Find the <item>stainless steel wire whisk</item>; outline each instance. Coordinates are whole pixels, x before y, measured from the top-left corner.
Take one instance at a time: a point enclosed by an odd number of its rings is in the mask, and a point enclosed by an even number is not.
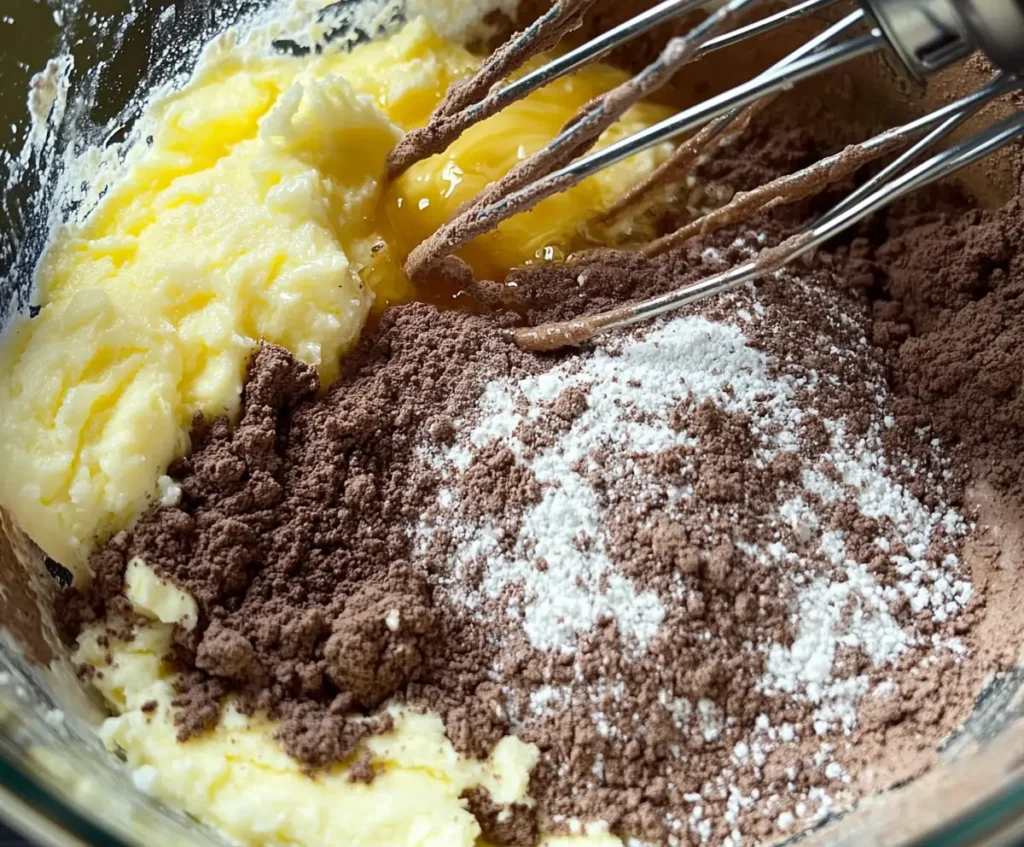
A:
[[[912,79],[920,81],[979,50],[999,69],[991,81],[976,91],[925,116],[854,146],[801,172],[781,178],[645,248],[646,255],[656,255],[692,235],[732,223],[781,203],[800,199],[871,161],[902,150],[891,163],[821,218],[781,244],[765,250],[749,262],[661,297],[572,321],[519,330],[515,340],[532,349],[552,349],[585,341],[598,333],[642,321],[736,287],[783,266],[896,199],[978,161],[1024,134],[1024,113],[1017,112],[945,150],[928,155],[936,145],[991,101],[1020,87],[1024,69],[1024,0],[867,0],[779,62],[748,81],[681,112],[637,134],[589,153],[598,137],[632,105],[666,83],[682,66],[712,51],[741,42],[837,4],[841,0],[803,0],[749,24],[724,32],[728,23],[764,0],[726,0],[687,33],[672,38],[657,59],[619,88],[583,108],[550,143],[479,194],[457,216],[410,254],[406,269],[413,278],[432,272],[466,273],[453,254],[471,239],[586,177],[666,140],[687,136],[663,169],[682,168],[735,124],[796,83],[867,54],[887,52]],[[415,137],[391,162],[393,175],[453,139],[466,127],[674,17],[692,12],[706,0],[667,0],[504,86],[491,85],[473,95],[467,88],[442,114],[434,133],[434,148],[418,150]],[[594,0],[556,0],[550,12],[493,57],[490,72],[509,70],[514,56],[526,60],[576,24]],[[640,186],[616,208],[627,206],[650,185]]]

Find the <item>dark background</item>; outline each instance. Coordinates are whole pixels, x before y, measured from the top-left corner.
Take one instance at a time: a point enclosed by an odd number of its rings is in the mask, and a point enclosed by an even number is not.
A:
[[[28,844],[25,840],[9,829],[0,822],[0,847],[21,847]]]

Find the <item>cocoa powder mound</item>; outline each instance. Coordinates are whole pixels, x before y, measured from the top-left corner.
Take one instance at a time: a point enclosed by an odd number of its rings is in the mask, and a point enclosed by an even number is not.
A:
[[[414,450],[424,439],[444,438],[446,410],[464,398],[475,399],[488,377],[520,368],[525,357],[495,335],[493,321],[413,305],[386,315],[377,331],[347,360],[345,373],[328,396],[314,403],[318,384],[314,371],[277,346],[264,345],[252,361],[239,423],[195,421],[193,453],[170,470],[184,490],[180,507],[151,509],[129,535],[117,538],[92,558],[96,579],[88,596],[68,591],[68,605],[83,609],[68,625],[72,629],[125,607],[122,588],[125,563],[136,555],[191,593],[200,607],[200,624],[193,632],[176,631],[176,659],[186,670],[174,706],[182,741],[215,723],[221,698],[230,691],[240,696],[243,710],[267,709],[281,721],[281,743],[297,758],[313,768],[349,757],[367,732],[384,730],[386,723],[349,719],[354,713],[369,712],[416,680],[421,686],[458,666],[458,651],[475,652],[480,644],[453,619],[440,620],[429,590],[429,562],[414,561],[404,524],[418,513],[422,499],[432,493],[430,474],[414,469]],[[484,677],[477,655],[467,665],[469,692],[459,689],[451,695],[463,707]],[[502,726],[494,733],[473,732],[475,750],[482,752],[505,732]]]
[[[481,825],[481,836],[488,843],[513,847],[535,847],[539,840],[539,828],[536,810],[524,804],[513,804],[510,808],[494,803],[489,793],[485,789],[475,788],[463,794],[467,807]]]
[[[1018,196],[998,211],[972,211],[958,216],[910,211],[892,216],[892,236],[879,246],[872,256],[882,273],[888,301],[879,305],[876,325],[886,337],[906,338],[895,350],[894,375],[909,404],[924,410],[942,434],[963,442],[987,479],[1017,495],[1024,495],[1024,308],[1024,258],[1019,247],[1024,241],[1024,204]]]

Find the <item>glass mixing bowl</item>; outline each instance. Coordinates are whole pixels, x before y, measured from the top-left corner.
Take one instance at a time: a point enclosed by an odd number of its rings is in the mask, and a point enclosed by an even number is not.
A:
[[[140,105],[137,95],[189,71],[197,46],[262,5],[249,0],[3,0],[0,17],[0,326],[15,310],[30,309],[32,269],[54,218],[76,210],[55,200],[57,165],[64,152],[128,138]],[[93,729],[104,716],[101,708],[82,687],[54,638],[49,601],[66,572],[45,558],[0,511],[0,816],[34,842],[58,845],[213,845],[226,843],[217,833],[147,796],[120,761],[103,748]],[[942,745],[940,766],[911,784],[864,801],[856,812],[826,823],[800,843],[964,845],[1024,844],[1024,666],[989,682],[966,726]],[[69,74],[68,99],[37,98],[37,108],[65,118],[46,127],[31,120],[26,104],[32,75],[44,70],[52,57],[64,57],[51,68],[51,79]],[[313,14],[339,14],[349,3],[375,0],[343,0]]]

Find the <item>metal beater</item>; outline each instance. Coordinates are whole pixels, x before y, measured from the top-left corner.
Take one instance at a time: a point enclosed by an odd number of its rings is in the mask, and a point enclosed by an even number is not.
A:
[[[1020,87],[1024,71],[1024,0],[861,0],[860,6],[760,75],[630,137],[589,153],[598,136],[631,106],[665,84],[684,65],[709,52],[742,41],[837,4],[838,0],[804,0],[745,26],[721,33],[728,22],[764,0],[727,0],[689,32],[671,39],[658,58],[632,79],[582,109],[550,143],[479,194],[457,216],[410,254],[406,271],[414,278],[428,272],[465,272],[453,254],[468,241],[586,177],[660,142],[689,134],[663,169],[683,167],[721,136],[729,126],[763,107],[778,91],[859,57],[886,50],[912,79],[920,81],[979,50],[1000,70],[989,83],[959,100],[746,195],[740,208],[719,210],[644,249],[653,256],[697,233],[741,220],[780,202],[792,202],[884,155],[903,150],[892,162],[821,218],[781,244],[764,250],[749,262],[668,294],[601,314],[516,331],[516,342],[529,349],[548,350],[582,342],[601,332],[633,324],[732,289],[783,266],[900,197],[982,159],[1024,134],[1024,112],[1019,112],[922,161],[924,155],[989,102]],[[445,103],[435,117],[434,138],[449,144],[464,128],[670,19],[693,11],[706,0],[667,0],[503,87],[490,87],[477,98]],[[508,73],[516,56],[521,64],[578,22],[594,0],[556,0],[550,11],[486,63],[480,74]],[[392,175],[438,149],[416,151],[416,137],[391,159]],[[616,206],[615,212],[631,203],[651,185],[641,185]]]

